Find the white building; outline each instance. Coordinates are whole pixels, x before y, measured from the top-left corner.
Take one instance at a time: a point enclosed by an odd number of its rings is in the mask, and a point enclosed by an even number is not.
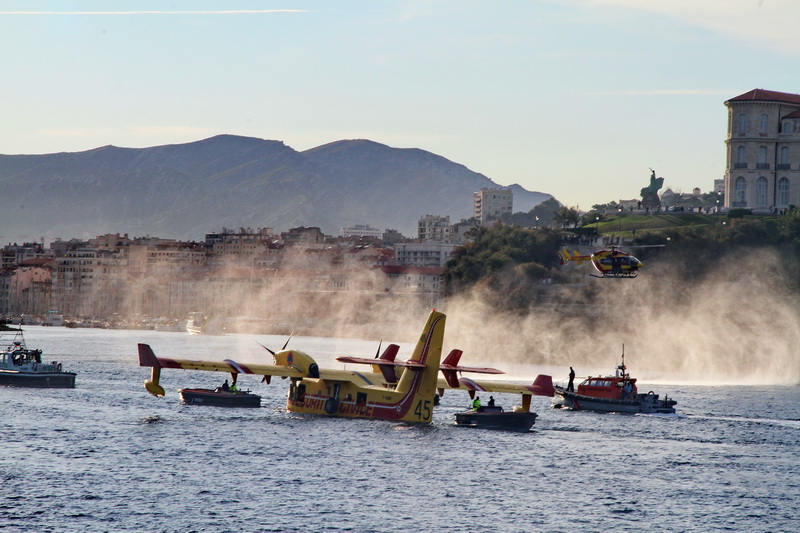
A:
[[[451,255],[456,245],[451,243],[435,242],[416,242],[412,243],[399,243],[394,245],[395,255],[396,260],[399,265],[421,267],[443,267]]]
[[[378,239],[382,239],[383,231],[379,229],[370,227],[369,225],[354,225],[340,228],[339,237],[370,237]]]

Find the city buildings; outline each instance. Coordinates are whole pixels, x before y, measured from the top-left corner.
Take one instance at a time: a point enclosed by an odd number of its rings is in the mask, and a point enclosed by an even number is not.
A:
[[[800,205],[800,95],[759,89],[755,89],[724,102],[728,110],[727,161],[725,175],[725,208],[746,208],[762,212],[782,210],[792,205]]]
[[[310,319],[321,320],[335,308],[371,309],[376,301],[396,300],[397,304],[427,307],[440,301],[442,268],[454,245],[440,242],[412,242],[413,248],[396,253],[391,245],[373,244],[373,237],[334,238],[324,236],[317,227],[300,227],[278,235],[267,228],[230,230],[206,234],[204,242],[186,242],[148,237],[138,239],[111,233],[86,241],[55,241],[50,249],[39,245],[8,245],[2,249],[3,267],[0,271],[0,315],[7,317],[25,316],[28,323],[56,308],[73,320],[115,322],[137,317],[181,319],[196,311],[229,318],[255,316],[277,323],[295,323]]]

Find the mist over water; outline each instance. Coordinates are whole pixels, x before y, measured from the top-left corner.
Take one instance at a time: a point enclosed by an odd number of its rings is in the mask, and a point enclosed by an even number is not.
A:
[[[252,316],[269,323],[264,333],[359,338],[386,342],[414,343],[432,306],[448,314],[445,353],[454,347],[464,351],[462,364],[506,368],[514,364],[537,365],[559,368],[575,367],[579,376],[611,373],[619,362],[624,344],[625,360],[631,374],[643,380],[678,383],[795,384],[800,382],[800,314],[797,296],[787,289],[789,279],[777,255],[762,251],[739,253],[719,262],[720,268],[700,276],[690,276],[691,262],[651,261],[635,279],[600,279],[590,276],[591,265],[570,265],[573,283],[541,285],[544,298],[525,309],[511,309],[498,303],[504,297],[481,286],[466,294],[450,297],[439,303],[432,297],[420,297],[364,263],[344,264],[321,283],[318,272],[329,271],[329,260],[305,254],[283,260],[281,276],[263,277],[258,290],[248,290],[252,285],[244,282],[240,291],[210,286],[200,309],[225,317]],[[257,273],[230,263],[228,275],[235,270],[244,279]],[[536,376],[518,376],[527,380]]]
[[[787,292],[785,275],[776,255],[761,252],[721,263],[722,267],[706,276],[702,282],[690,282],[683,279],[673,265],[662,263],[645,270],[636,279],[602,279],[586,276],[582,284],[561,290],[557,302],[521,313],[496,309],[488,304],[489,297],[479,291],[449,300],[444,311],[448,313],[448,340],[464,350],[464,363],[484,362],[499,363],[505,361],[560,366],[567,372],[569,366],[599,369],[608,374],[618,365],[624,344],[626,364],[633,375],[642,379],[690,383],[795,384],[800,382],[800,359],[796,353],[800,342],[800,316],[797,297]]]

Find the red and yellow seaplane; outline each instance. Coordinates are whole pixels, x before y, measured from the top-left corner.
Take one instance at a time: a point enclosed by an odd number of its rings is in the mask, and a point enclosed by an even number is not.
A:
[[[379,419],[417,423],[431,423],[436,393],[443,394],[445,389],[461,389],[473,396],[478,391],[522,394],[522,409],[529,411],[531,395],[553,396],[554,390],[550,376],[539,376],[532,386],[507,382],[480,382],[458,377],[460,372],[503,373],[497,369],[458,366],[461,350],[455,350],[440,364],[446,316],[434,310],[430,314],[410,359],[404,362],[394,361],[400,348],[390,344],[379,358],[339,357],[339,362],[374,365],[373,372],[359,372],[340,369],[321,369],[311,356],[300,351],[283,349],[273,354],[274,364],[241,364],[229,359],[222,361],[205,361],[157,357],[148,344],[138,344],[140,366],[152,367],[152,378],[145,381],[145,389],[155,396],[162,397],[166,393],[159,382],[162,368],[171,368],[223,372],[230,372],[235,383],[238,374],[263,375],[267,384],[273,376],[290,379],[286,408],[291,412],[355,418]],[[443,380],[438,377],[439,369],[445,374]]]

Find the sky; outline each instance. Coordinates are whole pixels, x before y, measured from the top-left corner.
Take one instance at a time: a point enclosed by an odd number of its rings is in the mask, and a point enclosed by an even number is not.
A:
[[[585,210],[598,203],[639,198],[640,189],[649,184],[651,167],[674,192],[709,191],[725,171],[726,100],[756,88],[800,94],[800,34],[792,26],[800,17],[799,0],[486,0],[282,0],[65,1],[3,0],[0,4],[0,154],[36,154],[83,151],[102,146],[143,147],[191,142],[223,133],[278,140],[299,151],[342,139],[367,139],[398,148],[420,148],[459,163],[503,186],[514,184],[553,195],[565,205]]]

